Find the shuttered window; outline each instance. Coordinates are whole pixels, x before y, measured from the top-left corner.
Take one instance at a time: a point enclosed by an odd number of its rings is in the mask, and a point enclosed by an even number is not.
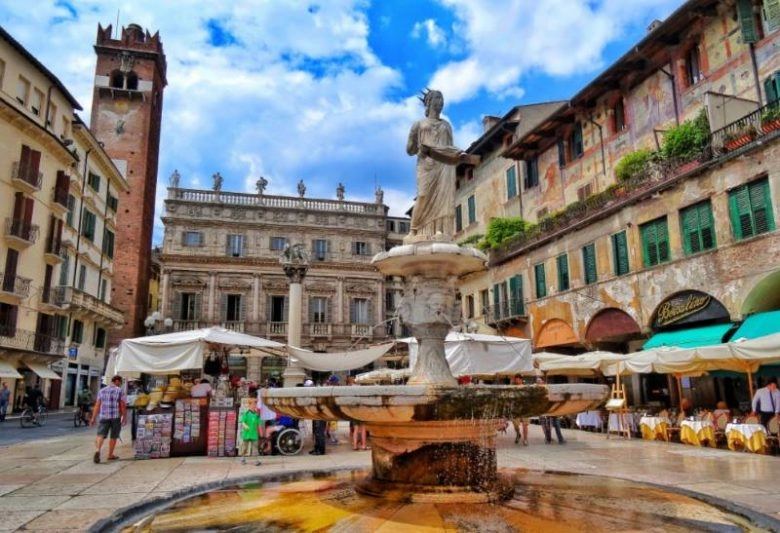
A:
[[[68,210],[66,214],[66,222],[69,227],[75,228],[75,218],[74,213],[75,215],[76,198],[72,195],[69,194],[67,198],[67,208]]]
[[[544,263],[540,263],[534,266],[535,285],[536,293],[536,298],[542,298],[547,295],[546,280],[545,267]]]
[[[577,121],[574,126],[574,129],[570,138],[570,160],[574,160],[581,157],[584,152],[583,134],[582,123]]]
[[[742,36],[743,43],[756,43],[758,40],[758,35],[755,16],[753,10],[753,0],[737,0],[736,4],[738,20]]]
[[[361,324],[366,325],[371,324],[371,302],[369,299],[361,298],[353,298],[350,302],[350,320],[352,324]]]
[[[203,246],[204,242],[204,236],[202,232],[190,231],[185,231],[182,235],[182,245],[186,247],[198,247]]]
[[[180,320],[189,321],[199,320],[200,316],[201,300],[201,293],[177,293],[174,304],[174,316],[178,317]]]
[[[468,213],[468,225],[472,224],[476,222],[476,210],[475,195],[469,196],[467,201]]]
[[[226,239],[226,252],[228,257],[244,257],[244,245],[245,239],[243,235],[229,234]]]
[[[509,279],[509,311],[511,316],[520,316],[524,315],[523,286],[521,275],[516,275]]]
[[[568,254],[561,254],[556,258],[558,281],[558,291],[567,291],[570,287],[569,275],[568,260]]]
[[[106,229],[104,231],[103,242],[103,246],[102,250],[104,254],[110,258],[113,258],[114,254],[115,237],[114,233]]]
[[[330,243],[328,240],[320,239],[314,239],[312,242],[312,259],[320,261],[324,261],[328,258],[330,251]]]
[[[370,243],[359,241],[352,241],[352,255],[365,256],[371,255],[371,250]]]
[[[586,285],[591,284],[596,282],[598,278],[595,248],[595,244],[591,243],[582,248],[584,278],[584,282]]]
[[[730,213],[734,235],[737,240],[743,239],[771,231],[775,229],[768,179],[766,177],[736,188],[729,192]]]
[[[524,186],[525,190],[530,188],[538,185],[539,181],[538,158],[536,157],[527,160],[527,165],[526,169],[527,171]]]
[[[268,301],[268,310],[267,315],[270,319],[271,322],[287,322],[288,312],[288,298],[285,296],[271,296]]]
[[[680,221],[684,252],[688,255],[711,249],[716,246],[715,237],[715,231],[711,205],[710,201],[704,201],[681,210],[680,215]]]
[[[517,196],[517,183],[516,170],[514,165],[506,170],[506,178],[507,200],[511,199]]]
[[[496,322],[501,319],[501,312],[502,294],[503,284],[493,284],[493,318]]]
[[[455,219],[456,231],[461,231],[463,228],[463,222],[462,205],[457,205],[455,209]]]
[[[329,305],[329,298],[320,296],[314,296],[309,299],[309,322],[320,324],[328,323],[330,314]]]
[[[643,253],[643,263],[645,267],[651,267],[670,260],[669,239],[667,221],[666,217],[663,217],[647,223],[640,226],[640,232],[642,241]]]
[[[623,231],[612,236],[613,259],[614,263],[614,269],[615,275],[623,275],[629,273],[629,260],[627,242],[626,233]]]

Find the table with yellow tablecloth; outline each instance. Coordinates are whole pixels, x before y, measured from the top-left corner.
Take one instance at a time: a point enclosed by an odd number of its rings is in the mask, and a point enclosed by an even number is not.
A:
[[[710,447],[716,447],[714,428],[711,421],[693,420],[683,420],[680,424],[680,439],[682,443],[689,444],[696,446],[702,446],[705,440]]]
[[[734,450],[741,448],[752,452],[763,453],[766,448],[766,438],[767,434],[764,426],[760,424],[727,424],[725,431],[729,449]]]
[[[639,422],[642,438],[646,440],[668,440],[667,432],[668,424],[668,420],[661,417],[649,416],[645,416],[640,418]]]

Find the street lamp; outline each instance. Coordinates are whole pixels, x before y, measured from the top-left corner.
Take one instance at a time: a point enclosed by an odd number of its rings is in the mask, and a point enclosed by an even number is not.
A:
[[[144,325],[146,328],[146,335],[153,335],[159,332],[160,328],[158,327],[161,321],[165,331],[169,331],[173,326],[173,319],[169,317],[163,319],[158,311],[155,311],[144,320]]]

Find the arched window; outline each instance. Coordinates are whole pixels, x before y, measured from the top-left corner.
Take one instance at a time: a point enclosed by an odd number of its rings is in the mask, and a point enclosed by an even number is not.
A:
[[[126,79],[126,89],[131,90],[138,90],[138,75],[132,71],[127,74]]]
[[[111,81],[110,86],[113,88],[124,88],[124,75],[118,70],[116,70],[111,73]]]

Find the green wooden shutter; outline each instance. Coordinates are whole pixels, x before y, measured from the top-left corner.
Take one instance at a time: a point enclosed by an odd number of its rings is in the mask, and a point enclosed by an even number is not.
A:
[[[614,269],[616,275],[628,274],[629,266],[626,234],[624,231],[613,236]]]
[[[517,184],[515,168],[514,165],[506,170],[506,178],[507,196],[507,200],[514,198],[517,194]]]
[[[657,236],[655,224],[649,223],[641,226],[641,233],[643,253],[643,264],[645,268],[656,264],[658,259],[656,246],[657,242]]]
[[[780,27],[780,0],[764,0],[763,3],[764,14],[767,25],[768,32],[772,32]]]
[[[524,309],[522,281],[522,275],[516,275],[509,279],[510,303],[509,307],[511,316],[519,316],[524,314]]]
[[[715,247],[716,243],[715,229],[710,202],[704,202],[699,205],[697,210],[700,232],[702,249],[705,250],[711,249]]]
[[[764,88],[767,105],[773,103],[780,99],[780,77],[780,72],[776,72],[776,73],[768,78],[764,82]]]
[[[658,262],[660,263],[669,261],[670,257],[670,251],[668,229],[667,221],[665,217],[655,223],[656,227],[658,256]]]
[[[493,316],[495,320],[499,320],[501,317],[500,308],[501,310],[501,304],[500,297],[501,299],[500,289],[500,284],[493,284]]]
[[[752,0],[737,0],[737,13],[742,34],[743,42],[748,43],[754,43],[758,41],[753,10]]]
[[[584,279],[585,284],[591,284],[596,282],[598,277],[596,265],[595,244],[591,242],[591,244],[584,246],[582,250],[583,255]]]
[[[774,230],[774,225],[771,201],[769,195],[768,181],[764,179],[749,184],[748,188],[751,208],[753,216],[753,222],[755,234],[765,233]]]
[[[563,254],[558,256],[556,260],[557,264],[558,278],[558,287],[559,291],[564,291],[569,289],[568,255]]]
[[[461,231],[463,228],[462,205],[457,205],[455,209],[455,217],[456,231]]]
[[[699,252],[701,249],[701,245],[698,232],[698,225],[696,220],[697,216],[696,210],[693,208],[688,208],[681,213],[681,228],[683,236],[683,248],[686,255]]]
[[[546,296],[546,279],[544,264],[545,263],[541,263],[534,266],[535,274],[536,296],[538,298],[542,298]]]
[[[750,203],[748,189],[745,184],[736,189],[732,190],[729,197],[733,231],[734,235],[737,240],[743,239],[753,235],[753,230],[750,211]]]

